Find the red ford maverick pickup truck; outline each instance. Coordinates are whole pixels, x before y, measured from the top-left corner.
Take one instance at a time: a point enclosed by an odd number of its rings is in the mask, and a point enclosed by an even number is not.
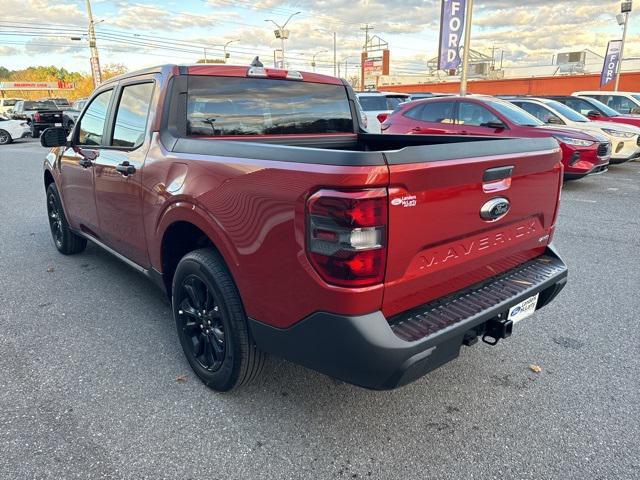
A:
[[[566,283],[567,269],[552,245],[563,173],[560,148],[555,138],[511,139],[448,135],[369,135],[360,128],[355,95],[344,80],[318,74],[265,68],[255,60],[252,66],[164,66],[126,74],[103,83],[88,100],[71,133],[60,127],[44,131],[40,142],[51,149],[43,165],[49,222],[55,246],[63,254],[80,253],[89,239],[160,284],[171,299],[178,335],[189,364],[207,386],[223,392],[250,380],[259,373],[268,352],[351,383],[376,390],[403,386],[457,356],[462,345],[473,345],[479,337],[492,345],[511,334],[514,324],[550,302]]]

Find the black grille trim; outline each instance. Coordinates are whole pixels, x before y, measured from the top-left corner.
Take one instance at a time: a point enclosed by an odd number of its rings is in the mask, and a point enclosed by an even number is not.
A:
[[[459,291],[448,296],[394,316],[389,319],[390,326],[395,335],[406,341],[414,341],[424,339],[481,314],[487,310],[498,308],[503,304],[505,310],[510,307],[509,302],[530,290],[532,295],[551,280],[567,273],[567,268],[559,258],[545,254],[488,280]]]
[[[611,143],[609,142],[603,142],[599,144],[597,151],[597,155],[601,157],[607,156],[611,154]]]

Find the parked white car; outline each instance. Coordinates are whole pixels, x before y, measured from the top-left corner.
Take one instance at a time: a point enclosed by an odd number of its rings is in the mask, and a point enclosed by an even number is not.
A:
[[[22,120],[14,120],[1,116],[0,117],[0,145],[8,144],[12,142],[13,140],[31,136],[31,129],[27,122]]]
[[[579,91],[573,93],[574,96],[584,96],[596,99],[622,114],[640,115],[640,93],[636,92],[604,91]]]
[[[16,102],[24,99],[18,98],[0,98],[0,116],[5,115],[7,115],[8,111],[11,110],[15,106]]]
[[[367,120],[367,126],[366,130],[371,133],[381,133],[381,122],[378,116],[391,114],[396,107],[410,98],[408,94],[389,92],[362,92],[356,94]]]
[[[609,122],[593,121],[558,101],[542,98],[520,97],[504,98],[545,123],[553,125],[564,125],[582,130],[587,133],[598,133],[606,136],[612,145],[611,163],[620,163],[640,157],[640,128],[630,125]]]

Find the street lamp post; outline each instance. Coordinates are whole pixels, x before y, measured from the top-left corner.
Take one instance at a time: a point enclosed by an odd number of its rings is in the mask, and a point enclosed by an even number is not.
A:
[[[317,28],[314,30],[321,32],[331,33],[333,37],[333,73],[334,77],[339,76],[339,71],[337,59],[337,36],[336,31],[332,31],[322,28]]]
[[[311,65],[313,69],[314,73],[316,70],[316,62],[315,60],[317,55],[327,52],[327,51],[328,50],[325,49],[321,50],[312,55],[312,60]]]
[[[292,18],[292,17],[301,13],[302,12],[298,11],[290,15],[286,22],[282,26],[270,19],[265,20],[266,22],[270,22],[274,24],[277,28],[274,32],[276,38],[278,38],[281,40],[282,60],[282,68],[285,68],[285,40],[288,39],[289,33],[285,28],[286,26]]]
[[[623,1],[621,5],[621,13],[618,17],[618,23],[624,25],[623,30],[623,35],[620,49],[620,53],[618,65],[616,74],[614,87],[614,91],[618,91],[623,59],[624,49],[626,37],[628,21],[630,13],[632,9],[632,1]]]
[[[241,41],[238,39],[233,39],[235,40],[231,40],[225,43],[224,48],[224,62],[226,65],[227,61],[227,60],[230,56],[231,55],[227,52],[227,48],[231,43]]]

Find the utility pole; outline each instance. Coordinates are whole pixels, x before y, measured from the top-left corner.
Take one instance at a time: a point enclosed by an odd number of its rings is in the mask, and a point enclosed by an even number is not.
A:
[[[86,0],[86,6],[89,23],[88,28],[88,36],[91,55],[90,59],[94,88],[97,88],[102,82],[102,77],[99,59],[99,56],[97,48],[94,24],[91,7],[90,0]]]
[[[626,37],[627,29],[628,22],[630,13],[632,9],[632,1],[623,1],[621,5],[621,15],[624,15],[624,20],[623,35],[621,44],[620,53],[616,76],[615,78],[614,91],[618,91],[619,85],[619,81],[621,73],[623,60],[624,49]]]
[[[365,26],[359,29],[365,31],[365,41],[363,49],[366,52],[369,44],[369,31],[374,29],[375,28],[369,25],[370,24],[365,24]]]
[[[468,63],[469,59],[470,42],[472,23],[473,0],[468,0],[466,7],[466,16],[464,38],[462,68],[460,87],[460,96],[466,96],[467,92]]]

